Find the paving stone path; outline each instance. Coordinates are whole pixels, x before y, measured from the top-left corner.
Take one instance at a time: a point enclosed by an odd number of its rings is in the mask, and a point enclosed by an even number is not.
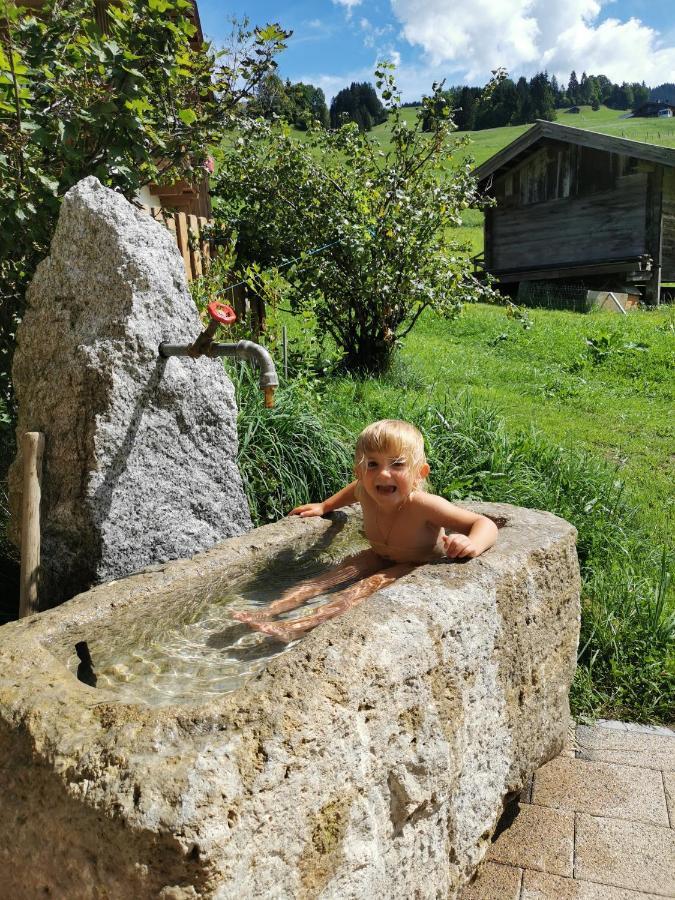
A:
[[[519,811],[511,825],[497,836],[473,883],[464,889],[460,900],[652,900],[675,897],[675,730],[604,721],[592,726],[579,725],[572,731],[568,749],[536,772],[520,799]]]

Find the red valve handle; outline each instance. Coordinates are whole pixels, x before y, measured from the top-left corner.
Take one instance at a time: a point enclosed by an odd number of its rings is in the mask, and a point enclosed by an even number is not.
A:
[[[209,303],[207,309],[211,319],[225,325],[230,325],[236,322],[236,314],[232,307],[220,301],[214,301]]]

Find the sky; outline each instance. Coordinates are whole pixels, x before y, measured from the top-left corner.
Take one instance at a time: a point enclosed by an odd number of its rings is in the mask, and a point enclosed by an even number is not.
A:
[[[203,29],[208,39],[221,46],[230,31],[230,18],[247,16],[253,26],[275,21],[293,32],[286,49],[278,58],[280,76],[321,86],[328,100],[352,81],[372,81],[375,62],[386,58],[398,65],[397,79],[404,101],[414,101],[430,91],[433,82],[446,78],[446,84],[483,85],[496,67],[505,67],[513,79],[545,70],[566,84],[571,72],[606,75],[613,81],[644,81],[650,86],[675,81],[675,3],[671,0],[451,0],[291,0],[286,5],[260,0],[198,0]]]

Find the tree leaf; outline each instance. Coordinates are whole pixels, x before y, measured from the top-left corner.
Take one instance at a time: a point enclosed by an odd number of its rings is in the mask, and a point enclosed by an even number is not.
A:
[[[188,126],[194,123],[198,118],[196,113],[192,109],[186,108],[178,111],[178,117]]]

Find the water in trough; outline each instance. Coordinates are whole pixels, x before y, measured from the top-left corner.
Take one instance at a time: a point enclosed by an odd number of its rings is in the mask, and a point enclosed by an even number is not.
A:
[[[262,608],[298,582],[311,578],[351,553],[368,547],[355,521],[335,533],[327,546],[313,546],[292,556],[286,555],[276,563],[227,581],[217,580],[201,593],[169,592],[152,619],[139,618],[116,629],[112,623],[86,637],[98,686],[114,693],[120,701],[162,706],[206,700],[210,697],[234,690],[249,676],[260,670],[269,660],[282,653],[290,646],[259,633],[232,619],[232,613],[243,609]],[[72,641],[67,645],[59,641],[57,653],[75,676],[80,662]],[[326,593],[281,617],[289,620],[304,615],[330,598]]]

